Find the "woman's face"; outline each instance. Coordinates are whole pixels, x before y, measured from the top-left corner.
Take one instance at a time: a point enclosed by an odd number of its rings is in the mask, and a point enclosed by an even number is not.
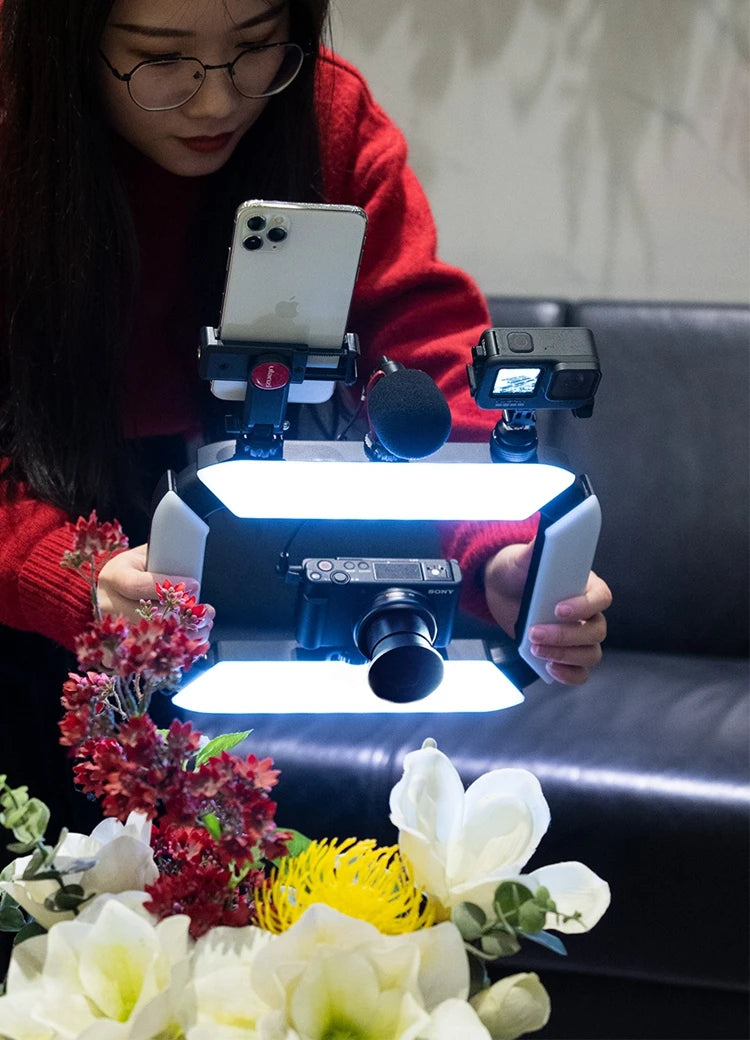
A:
[[[196,57],[206,65],[219,65],[234,60],[244,48],[288,40],[288,0],[115,0],[101,42],[101,50],[111,65],[121,74],[129,73],[139,62],[166,56]],[[226,163],[241,138],[259,117],[268,99],[247,99],[237,92],[226,69],[209,70],[199,91],[181,107],[165,111],[145,111],[130,98],[127,83],[118,80],[102,60],[100,81],[107,115],[115,132],[167,171],[183,176],[199,176],[213,173]]]

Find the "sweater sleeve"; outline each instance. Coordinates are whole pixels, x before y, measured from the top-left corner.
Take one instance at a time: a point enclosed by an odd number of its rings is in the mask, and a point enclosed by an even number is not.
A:
[[[466,370],[474,346],[491,322],[483,294],[466,273],[441,261],[437,254],[437,233],[426,195],[408,164],[406,139],[374,99],[358,71],[334,56],[322,63],[321,116],[324,164],[329,200],[362,206],[368,215],[367,237],[350,316],[349,327],[359,335],[362,354],[362,375],[366,380],[381,355],[429,373],[445,395],[451,408],[453,441],[487,441],[499,413],[480,409],[470,395]],[[489,618],[481,578],[485,562],[504,545],[530,541],[536,533],[537,517],[522,521],[485,524],[464,523],[444,527],[444,555],[457,559],[463,571],[462,603],[473,612]]]
[[[0,623],[18,629],[37,632],[72,650],[77,636],[91,619],[91,608],[87,583],[78,575],[60,565],[63,553],[71,547],[71,535],[65,526],[67,519],[63,511],[40,502],[26,494],[23,487],[11,494],[5,481],[0,480]]]

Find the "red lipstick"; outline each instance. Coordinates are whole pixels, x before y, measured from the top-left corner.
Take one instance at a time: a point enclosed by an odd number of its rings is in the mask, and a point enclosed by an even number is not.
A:
[[[185,146],[194,151],[204,153],[211,153],[218,152],[225,148],[229,143],[232,137],[232,133],[226,133],[214,136],[207,136],[187,138],[179,138]]]

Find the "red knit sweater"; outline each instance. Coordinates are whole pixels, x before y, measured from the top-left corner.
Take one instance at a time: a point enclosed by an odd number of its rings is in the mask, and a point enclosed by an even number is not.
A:
[[[436,259],[436,232],[425,195],[407,163],[406,140],[373,99],[361,73],[338,57],[325,56],[320,63],[318,104],[325,190],[328,201],[361,206],[368,214],[368,232],[350,317],[350,327],[358,332],[363,355],[362,372],[368,374],[381,354],[430,373],[447,396],[452,410],[454,440],[486,439],[498,416],[478,409],[468,393],[465,366],[489,318],[482,293],[464,273]],[[129,172],[133,210],[140,241],[144,290],[129,358],[126,429],[130,437],[180,433],[191,436],[201,430],[200,388],[195,359],[198,330],[188,320],[187,272],[175,260],[186,255],[188,217],[200,190],[200,179],[178,178],[140,158]],[[41,633],[69,647],[91,616],[86,586],[58,564],[69,543],[63,512],[28,495],[9,501],[0,482],[0,623]],[[534,537],[535,518],[519,523],[492,524],[478,534],[475,525],[454,527],[444,551],[459,560],[464,571],[465,601],[478,608],[483,598],[475,576],[482,563],[500,546]]]

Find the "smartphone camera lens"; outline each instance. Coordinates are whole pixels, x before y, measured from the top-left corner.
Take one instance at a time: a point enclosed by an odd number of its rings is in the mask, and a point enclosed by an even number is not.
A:
[[[287,236],[287,232],[282,226],[277,226],[270,229],[267,234],[268,239],[273,242],[276,243],[282,242]]]
[[[263,238],[257,235],[253,235],[243,240],[243,244],[244,248],[250,251],[259,250],[263,245]]]
[[[248,229],[252,231],[262,231],[266,226],[266,221],[264,217],[259,215],[248,218],[247,225]]]

